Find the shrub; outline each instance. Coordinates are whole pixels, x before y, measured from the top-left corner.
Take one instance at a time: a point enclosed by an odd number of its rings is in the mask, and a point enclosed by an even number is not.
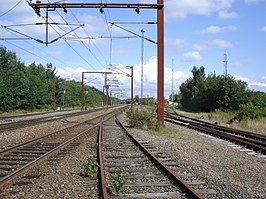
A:
[[[253,106],[255,105],[251,102],[249,102],[245,104],[241,104],[239,107],[239,110],[236,117],[239,121],[243,120],[245,118],[256,119],[260,117],[264,117],[262,116],[264,115],[262,109],[258,106]]]
[[[152,112],[150,112],[142,110],[134,109],[130,109],[130,110],[126,112],[126,114],[129,119],[129,125],[134,126],[132,127],[143,128],[153,128],[155,124],[155,121]]]

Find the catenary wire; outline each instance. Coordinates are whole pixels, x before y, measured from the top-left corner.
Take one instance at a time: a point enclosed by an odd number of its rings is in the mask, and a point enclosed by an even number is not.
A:
[[[90,49],[85,45],[83,41],[79,39],[80,41],[83,45],[91,54],[97,61],[100,65],[105,65],[103,64],[102,64],[98,58],[93,54],[95,53],[92,53]],[[56,10],[56,11],[63,20],[67,23],[68,23],[60,13]],[[76,31],[72,32],[75,34],[77,38],[79,38],[77,34],[74,32]],[[96,70],[93,66],[91,67],[95,70]],[[71,30],[73,29],[69,26],[69,27]],[[47,1],[50,3],[51,3],[49,0]]]
[[[0,17],[2,17],[9,13],[10,12],[14,9],[20,4],[22,0],[21,0],[17,2],[14,6],[4,13],[0,15]]]

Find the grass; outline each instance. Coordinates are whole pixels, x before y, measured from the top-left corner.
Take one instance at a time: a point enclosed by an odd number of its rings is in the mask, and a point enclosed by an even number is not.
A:
[[[122,134],[124,135],[120,135],[119,138],[119,145],[124,145],[126,141],[126,135]]]
[[[89,177],[90,177],[98,170],[99,164],[98,166],[97,162],[90,160],[88,161],[82,165],[84,176]]]
[[[239,122],[235,121],[230,125],[234,128],[239,128],[245,130],[251,131],[256,133],[265,134],[266,136],[266,118],[260,118],[253,120],[249,119],[245,119]]]
[[[115,189],[117,193],[121,193],[124,185],[126,181],[125,177],[126,173],[125,169],[121,168],[119,168],[119,170],[118,168],[112,176],[112,181]]]
[[[208,121],[212,123],[217,123],[221,125],[233,128],[240,129],[253,132],[255,133],[266,134],[266,118],[250,119],[244,119],[241,121],[234,120],[232,119],[236,117],[236,114],[232,112],[214,111],[216,112],[208,113],[203,113],[205,112],[200,113],[196,113],[186,112],[177,110],[175,111],[183,115],[184,115],[198,119],[202,119]]]

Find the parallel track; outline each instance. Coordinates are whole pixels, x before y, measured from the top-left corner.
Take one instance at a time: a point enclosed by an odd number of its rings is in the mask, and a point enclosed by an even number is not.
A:
[[[189,185],[194,183],[196,181],[190,181],[185,177],[187,181],[183,180],[173,170],[182,170],[177,164],[172,162],[169,156],[164,155],[151,146],[149,142],[137,141],[121,123],[118,119],[116,119],[118,126],[115,126],[114,122],[104,122],[99,131],[99,143],[98,148],[101,182],[102,193],[101,193],[100,198],[148,198],[203,198],[196,190]],[[120,188],[118,183],[125,180]],[[171,166],[174,169],[170,169]]]
[[[44,116],[39,118],[22,120],[13,122],[9,122],[0,124],[0,133],[6,131],[14,130],[17,129],[21,128],[35,125],[46,122],[53,121],[66,118],[68,117],[72,117],[81,115],[86,114],[100,110],[104,109],[106,108],[97,108],[99,109],[95,109],[84,111],[82,111],[70,113],[64,113],[52,116]],[[29,115],[25,115],[27,116],[14,116],[14,118],[27,117],[31,116]],[[41,113],[39,114],[31,114],[34,115],[44,115],[48,113]],[[4,118],[0,118],[0,119],[4,120]],[[8,116],[7,118],[9,118]],[[11,118],[13,118],[12,116]]]
[[[266,137],[265,135],[239,130],[221,126],[203,121],[188,117],[177,114],[173,114],[167,113],[164,120],[175,124],[180,125],[200,131],[204,133],[212,135],[216,137],[230,141],[241,145],[252,150],[257,151],[265,155],[266,155]]]
[[[118,111],[124,110],[125,106],[119,109],[107,111],[104,115],[100,115],[90,119],[90,120],[83,122],[53,133],[48,134],[48,135],[31,140],[4,150],[0,151],[0,188],[4,187],[7,184],[22,174],[22,173],[27,171],[38,163],[58,153],[58,152],[70,147],[75,146],[79,139],[89,135],[92,130],[98,127],[103,117],[106,117],[106,115],[114,115]]]

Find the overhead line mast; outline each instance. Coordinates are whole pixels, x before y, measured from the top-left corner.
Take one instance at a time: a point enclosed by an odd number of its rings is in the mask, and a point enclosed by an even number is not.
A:
[[[40,9],[45,9],[48,11],[52,11],[58,8],[62,8],[66,13],[68,8],[97,8],[101,10],[105,8],[120,8],[129,9],[127,8],[135,9],[136,12],[139,13],[141,9],[157,9],[157,50],[158,62],[157,69],[158,73],[157,80],[157,117],[159,125],[163,126],[164,122],[164,0],[157,0],[157,4],[149,4],[115,3],[58,3],[41,3],[41,1],[37,1],[36,3],[32,3],[32,1],[28,0],[29,5],[33,8],[36,14],[40,16]]]

